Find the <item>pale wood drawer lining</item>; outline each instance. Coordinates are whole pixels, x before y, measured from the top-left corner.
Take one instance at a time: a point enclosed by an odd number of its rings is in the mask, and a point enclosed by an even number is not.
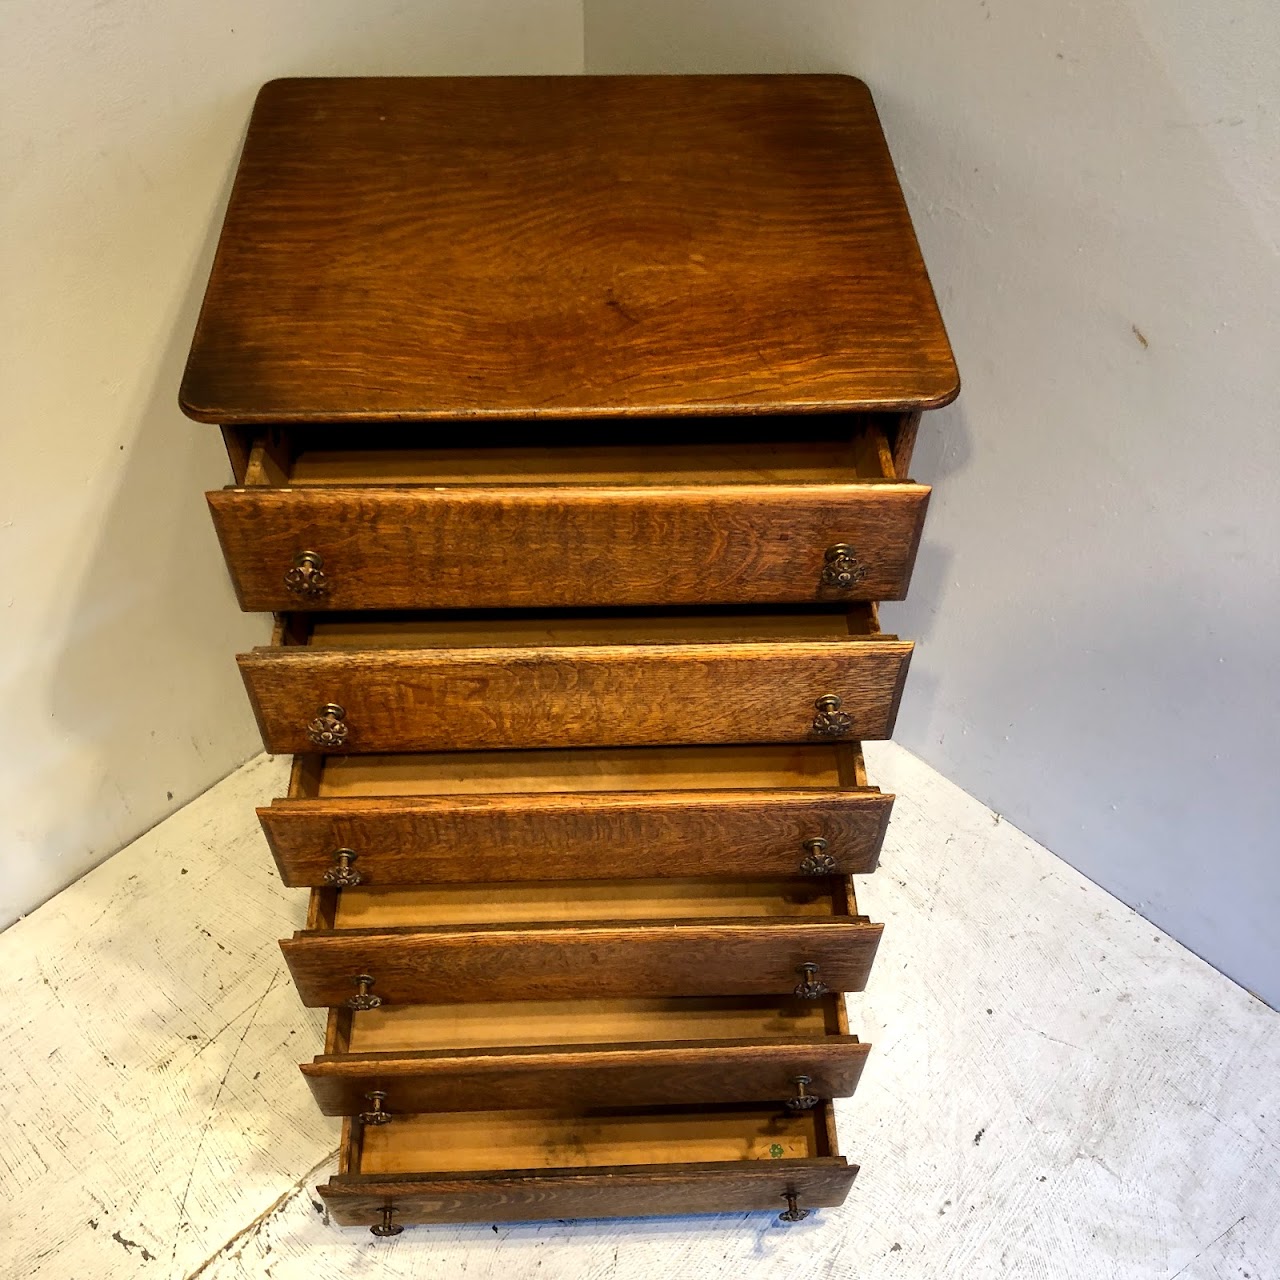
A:
[[[842,484],[894,480],[895,471],[885,423],[872,415],[826,419],[787,418],[762,421],[687,420],[674,425],[650,422],[598,424],[591,428],[547,425],[542,432],[546,444],[531,446],[516,435],[489,430],[493,443],[467,447],[433,447],[422,443],[421,431],[391,424],[350,429],[311,425],[304,428],[277,427],[261,431],[251,441],[243,483],[250,487],[432,486],[437,487],[664,487],[686,485]]]

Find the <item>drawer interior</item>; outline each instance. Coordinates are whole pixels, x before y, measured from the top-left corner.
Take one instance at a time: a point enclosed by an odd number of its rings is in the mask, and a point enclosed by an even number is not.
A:
[[[344,1125],[347,1173],[370,1175],[494,1171],[819,1158],[837,1154],[828,1105],[792,1113],[769,1106],[741,1106],[603,1110],[570,1114],[547,1111],[456,1112],[402,1116],[386,1126]]]
[[[456,795],[761,789],[834,789],[867,786],[863,756],[857,744],[830,744],[633,748],[399,754],[362,756],[320,755],[296,756],[288,794],[291,799],[351,799],[402,796],[451,796]]]
[[[556,612],[533,611],[406,613],[351,613],[291,614],[278,629],[273,642],[284,646],[302,645],[315,649],[381,649],[531,647],[833,641],[856,639],[896,639],[879,631],[877,610],[871,602],[831,609],[707,610],[669,611],[635,610],[608,612],[568,610]]]
[[[612,421],[587,425],[547,424],[539,429],[540,445],[528,445],[529,430],[486,426],[484,444],[463,447],[424,445],[420,428],[391,424],[362,426],[359,432],[322,425],[263,429],[251,443],[244,484],[302,487],[389,485],[446,487],[515,486],[621,486],[817,484],[894,480],[892,456],[883,423],[872,415],[823,418],[685,420],[678,423]]]
[[[850,882],[838,877],[799,877],[786,879],[735,880],[718,878],[694,879],[567,881],[430,885],[390,888],[313,889],[307,928],[327,930],[481,926],[606,921],[787,917],[795,918],[857,915]]]
[[[842,997],[832,994],[813,1001],[781,996],[741,997],[691,997],[502,1002],[443,1005],[389,1005],[357,1013],[335,1008],[330,1011],[325,1047],[325,1054],[389,1053],[428,1050],[475,1050],[575,1045],[781,1038],[810,1039],[849,1033]]]

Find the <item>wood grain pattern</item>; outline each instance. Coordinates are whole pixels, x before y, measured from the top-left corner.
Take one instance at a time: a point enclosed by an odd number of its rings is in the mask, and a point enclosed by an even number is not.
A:
[[[217,423],[643,414],[651,415],[920,408],[947,403],[959,390],[955,366],[869,92],[860,81],[841,76],[287,79],[266,85],[255,106],[182,387],[181,406],[193,418]]]
[[[386,1006],[358,1013],[332,1008],[326,1023],[325,1055],[384,1053],[395,1057],[425,1049],[464,1051],[579,1045],[624,1044],[712,1040],[751,1041],[784,1039],[812,1041],[850,1033],[842,996],[832,994],[813,1001],[788,996],[644,998],[493,1002],[470,1004]]]
[[[832,1207],[843,1204],[859,1170],[841,1156],[806,1160],[778,1160],[756,1167],[746,1162],[710,1162],[698,1165],[625,1166],[578,1172],[572,1170],[421,1178],[352,1175],[332,1178],[317,1188],[334,1222],[345,1226],[379,1223],[384,1205],[395,1206],[394,1222],[401,1224],[487,1222],[677,1215],[785,1209],[787,1192],[796,1193],[803,1207]]]
[[[800,486],[712,485],[684,488],[566,488],[452,489],[346,488],[224,489],[206,495],[241,607],[246,610],[554,607],[758,603],[901,599],[906,593],[930,491],[925,486],[887,483]],[[852,545],[867,574],[849,590],[825,586],[822,580],[826,549],[841,542]],[[304,549],[322,555],[328,591],[314,599],[289,592],[284,577]]]
[[[391,1004],[623,996],[781,994],[793,991],[801,963],[817,963],[822,981],[835,991],[858,991],[864,988],[883,927],[859,920],[764,917],[756,919],[526,925],[315,931],[298,933],[279,943],[305,1006],[338,1006],[355,993],[354,974],[369,973],[375,977],[375,993]]]
[[[780,1101],[796,1095],[795,1077],[809,1075],[808,1093],[821,1098],[845,1097],[853,1094],[870,1048],[853,1037],[830,1037],[807,1041],[713,1041],[621,1046],[604,1044],[571,1048],[514,1049],[463,1053],[445,1051],[320,1057],[300,1067],[324,1115],[355,1115],[370,1108],[366,1096],[373,1089],[387,1092],[384,1108],[394,1114],[439,1111]]]
[[[284,884],[297,887],[323,884],[337,849],[355,850],[362,883],[373,886],[417,883],[710,875],[787,875],[797,873],[810,851],[804,842],[821,837],[837,874],[866,873],[875,868],[894,798],[876,791],[813,790],[536,794],[343,800],[321,799],[279,800],[257,811]]]
[[[889,638],[820,641],[405,650],[315,650],[303,647],[259,648],[237,658],[268,751],[284,754],[315,751],[306,729],[323,703],[343,706],[349,733],[344,749],[355,752],[686,743],[812,741],[815,700],[830,693],[840,697],[851,720],[850,739],[890,737],[913,645]]]

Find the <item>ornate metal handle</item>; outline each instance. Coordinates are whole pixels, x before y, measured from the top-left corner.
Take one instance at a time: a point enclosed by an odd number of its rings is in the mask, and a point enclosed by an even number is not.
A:
[[[788,1190],[785,1194],[787,1209],[779,1214],[779,1222],[790,1224],[801,1221],[808,1217],[811,1210],[798,1208],[798,1194],[792,1190]]]
[[[365,1099],[371,1103],[371,1109],[360,1113],[359,1118],[364,1125],[381,1125],[391,1122],[392,1114],[382,1108],[387,1096],[386,1091],[376,1090],[365,1094]]]
[[[305,599],[315,599],[328,593],[329,588],[326,574],[323,569],[323,558],[315,551],[305,550],[296,555],[292,566],[284,575],[285,586],[291,593]]]
[[[322,705],[316,717],[307,725],[307,735],[310,741],[318,746],[331,749],[344,747],[349,735],[349,728],[345,721],[346,711],[338,704],[329,703]]]
[[[352,867],[358,856],[356,852],[348,848],[342,848],[334,851],[332,855],[335,865],[324,873],[323,880],[325,884],[340,888],[353,887],[359,885],[364,877]]]
[[[848,590],[860,583],[867,576],[868,568],[857,556],[852,545],[845,543],[838,543],[826,549],[821,577],[822,585],[841,590]]]
[[[794,995],[799,998],[810,999],[817,999],[830,993],[830,988],[817,977],[818,965],[810,961],[798,966],[797,970],[802,976],[802,980],[794,987]]]
[[[388,1205],[381,1208],[381,1222],[370,1227],[370,1232],[376,1237],[382,1238],[395,1236],[403,1232],[403,1226],[392,1222],[392,1217],[396,1211],[394,1206]]]
[[[849,714],[842,711],[842,700],[839,696],[828,694],[820,697],[815,701],[816,714],[812,723],[812,731],[820,736],[837,737],[848,734],[852,729],[852,719]]]
[[[828,842],[825,838],[817,837],[803,841],[802,847],[809,852],[802,860],[799,867],[801,874],[818,876],[834,874],[836,867],[836,859],[827,852]]]
[[[374,984],[375,980],[373,976],[366,974],[356,975],[353,980],[358,988],[357,994],[350,997],[344,1002],[345,1007],[354,1011],[364,1011],[373,1009],[382,1005],[383,1001],[381,997],[369,991]]]
[[[807,1075],[797,1075],[793,1081],[797,1090],[791,1098],[787,1099],[785,1104],[788,1110],[801,1111],[813,1109],[822,1100],[820,1096],[808,1092],[808,1087],[812,1082],[812,1078]]]

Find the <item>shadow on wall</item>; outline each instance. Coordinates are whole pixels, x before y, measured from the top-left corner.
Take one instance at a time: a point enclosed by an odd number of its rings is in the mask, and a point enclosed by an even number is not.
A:
[[[63,795],[62,819],[45,836],[50,853],[67,857],[66,885],[84,871],[86,861],[99,858],[182,805],[260,749],[232,656],[235,645],[258,643],[266,628],[262,618],[240,617],[201,493],[231,479],[218,429],[189,422],[177,407],[177,392],[239,152],[238,146],[225,176],[188,283],[164,329],[167,339],[157,358],[153,383],[133,413],[137,435],[120,449],[125,453],[119,484],[86,555],[83,573],[68,593],[61,649],[53,658],[50,701],[56,726],[80,748],[77,776],[90,781],[85,794]]]

